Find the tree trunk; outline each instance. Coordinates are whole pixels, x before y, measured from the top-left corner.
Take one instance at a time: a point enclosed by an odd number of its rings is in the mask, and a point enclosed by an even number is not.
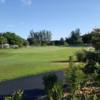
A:
[[[1,47],[3,50],[3,43],[2,41]]]

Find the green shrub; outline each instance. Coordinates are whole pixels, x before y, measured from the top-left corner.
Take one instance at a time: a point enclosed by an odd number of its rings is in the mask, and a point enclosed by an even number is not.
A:
[[[82,50],[83,51],[79,51],[76,53],[76,57],[79,62],[84,62],[93,60],[96,61],[96,62],[100,60],[100,53],[94,51],[90,51]]]
[[[86,54],[86,61],[97,61],[97,57],[96,53],[92,51],[88,51]]]
[[[54,84],[58,81],[58,79],[56,75],[52,73],[53,74],[49,74],[43,77],[43,82],[46,92],[48,93],[49,90],[53,88]]]
[[[87,52],[84,50],[80,51],[79,50],[76,54],[76,57],[79,62],[85,62],[86,60],[86,56]]]
[[[86,75],[85,75],[80,67],[80,65],[76,65],[72,62],[70,60],[69,66],[66,71],[65,76],[66,74],[65,79],[66,77],[65,81],[66,79],[66,83],[68,83],[70,87],[71,91],[71,93],[73,93],[74,95],[75,91],[76,90],[82,87],[84,84],[86,77]]]
[[[96,69],[95,62],[93,61],[89,61],[85,66],[83,69],[83,72],[86,74],[90,74],[94,73]]]

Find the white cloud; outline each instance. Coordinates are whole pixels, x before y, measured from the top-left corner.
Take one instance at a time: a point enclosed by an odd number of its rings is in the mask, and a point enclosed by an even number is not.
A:
[[[27,6],[31,6],[32,4],[32,0],[20,0],[23,4]],[[0,3],[4,4],[6,1],[7,0],[0,0]]]
[[[5,3],[6,0],[0,0],[1,3]]]
[[[31,6],[32,4],[32,0],[21,0],[24,5],[26,5]]]

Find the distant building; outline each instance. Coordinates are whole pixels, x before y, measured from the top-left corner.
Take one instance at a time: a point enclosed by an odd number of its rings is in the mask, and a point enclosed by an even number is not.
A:
[[[20,47],[17,45],[11,45],[11,48],[15,48],[15,49]]]
[[[5,48],[10,48],[10,45],[7,43],[2,46]]]
[[[10,48],[10,45],[7,43],[3,44],[0,44],[0,48]]]

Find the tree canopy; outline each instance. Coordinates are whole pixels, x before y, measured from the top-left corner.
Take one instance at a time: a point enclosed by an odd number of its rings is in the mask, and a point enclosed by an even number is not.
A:
[[[25,44],[26,40],[22,38],[14,33],[10,32],[6,32],[2,35],[7,39],[7,42],[11,45],[17,45],[21,47],[22,46]]]
[[[46,30],[44,30],[37,32],[31,31],[29,36],[27,40],[29,41],[30,45],[43,45],[47,44],[51,41],[51,37],[52,33],[51,32]]]
[[[39,44],[40,46],[47,45],[59,45],[57,46],[64,45],[75,45],[73,46],[77,45],[75,46],[82,45],[90,45],[94,47],[95,47],[96,51],[98,49],[100,49],[100,29],[98,28],[92,29],[94,30],[86,34],[82,35],[81,34],[79,27],[78,29],[71,31],[70,35],[67,39],[66,37],[66,41],[64,38],[60,38],[59,40],[51,40],[52,36],[52,33],[51,32],[47,30],[43,30],[36,32],[32,31],[34,30],[30,31],[28,38],[26,39],[28,40],[26,40],[19,36],[15,33],[11,32],[8,32],[0,33],[0,44],[4,44],[7,43],[11,45],[18,45],[19,47],[23,46],[32,45],[38,46]]]
[[[77,29],[71,32],[71,36],[70,37],[66,39],[66,43],[67,42],[71,45],[77,45],[82,44],[82,39],[80,33],[81,35],[80,30],[81,29]]]
[[[93,34],[92,39],[92,43],[96,50],[100,50],[100,29],[95,29],[90,33]]]

